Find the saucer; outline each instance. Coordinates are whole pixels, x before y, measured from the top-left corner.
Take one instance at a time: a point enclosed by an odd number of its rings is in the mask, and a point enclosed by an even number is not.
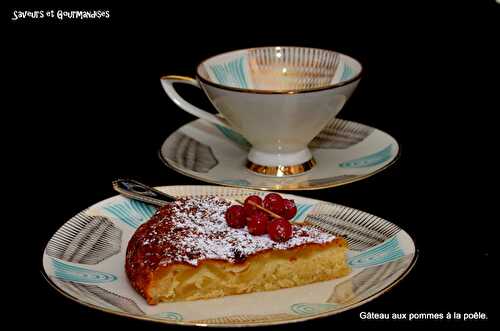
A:
[[[120,196],[115,196],[99,202],[80,212],[61,226],[48,241],[43,254],[43,275],[51,286],[66,297],[85,306],[110,314],[161,323],[192,326],[219,327],[250,327],[293,323],[330,316],[361,306],[384,294],[403,279],[412,269],[415,264],[418,252],[410,235],[394,223],[362,211],[325,201],[311,199],[295,195],[284,194],[285,198],[295,200],[298,210],[292,221],[306,220],[324,231],[342,234],[350,246],[346,257],[352,273],[341,278],[278,290],[235,295],[204,300],[165,302],[151,306],[132,288],[126,275],[124,266],[127,247],[130,239],[137,229],[156,212],[156,207]],[[198,197],[215,196],[230,200],[243,199],[249,195],[256,194],[263,197],[265,192],[219,186],[198,185],[158,186],[160,191],[176,197]],[[85,312],[74,309],[76,314]]]
[[[183,126],[171,134],[163,143],[160,152],[160,157],[166,165],[178,172],[205,182],[228,186],[266,190],[312,190],[339,186],[369,177],[393,164],[399,153],[399,145],[393,137],[382,131],[366,125],[340,119],[334,119],[319,133],[309,145],[317,164],[310,170],[300,175],[283,177],[263,176],[246,169],[247,155],[251,146],[244,137],[230,129],[198,119]]]

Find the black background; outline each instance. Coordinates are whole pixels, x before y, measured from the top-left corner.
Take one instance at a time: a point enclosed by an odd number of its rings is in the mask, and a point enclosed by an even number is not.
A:
[[[9,274],[6,284],[14,284],[19,277],[26,279],[8,297],[28,308],[21,310],[18,306],[10,313],[21,325],[35,321],[40,328],[65,329],[71,322],[71,328],[134,328],[145,330],[174,327],[117,317],[81,306],[63,297],[47,285],[40,275],[43,248],[50,236],[70,217],[93,203],[114,195],[110,183],[117,177],[131,177],[152,185],[202,184],[198,181],[177,174],[163,165],[156,154],[161,144],[172,131],[195,118],[176,107],[162,90],[159,79],[164,74],[193,75],[198,62],[209,56],[228,50],[264,45],[302,45],[337,50],[357,58],[364,66],[364,78],[338,117],[371,125],[392,134],[401,144],[402,156],[394,166],[366,180],[336,188],[298,193],[310,197],[333,201],[375,214],[400,225],[415,239],[420,255],[416,267],[400,284],[379,298],[358,308],[325,319],[273,328],[287,330],[295,329],[351,327],[355,329],[375,326],[381,328],[488,328],[493,318],[489,301],[494,273],[489,253],[494,215],[489,213],[486,187],[492,186],[497,165],[490,145],[496,130],[489,128],[491,114],[499,107],[492,94],[499,86],[496,70],[500,6],[493,1],[448,2],[440,5],[411,1],[396,5],[353,2],[348,6],[333,2],[327,5],[317,2],[236,2],[200,5],[192,1],[170,3],[164,8],[147,7],[139,3],[132,7],[12,7],[4,12],[4,26],[7,32],[3,51],[8,75],[3,77],[7,101],[2,108],[2,141],[4,172],[9,199],[5,204],[4,274]],[[418,322],[368,321],[358,318],[361,312],[487,312],[489,321],[426,321]],[[110,9],[110,20],[77,22],[50,20],[10,21],[13,9]],[[212,108],[200,91],[190,87],[180,87],[181,94],[201,107]]]

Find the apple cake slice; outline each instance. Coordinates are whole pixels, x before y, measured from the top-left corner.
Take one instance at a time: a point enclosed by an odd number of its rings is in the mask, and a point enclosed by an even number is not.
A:
[[[266,235],[251,235],[246,228],[237,229],[229,227],[225,219],[225,212],[232,203],[221,198],[211,196],[202,198],[182,198],[159,209],[151,219],[139,227],[129,242],[126,254],[126,273],[132,286],[151,304],[156,304],[162,301],[173,301],[206,299],[230,295],[272,290],[308,284],[315,282],[329,280],[347,275],[350,271],[346,261],[347,241],[344,239],[306,225],[293,225],[293,234],[289,240],[282,242],[275,242]]]

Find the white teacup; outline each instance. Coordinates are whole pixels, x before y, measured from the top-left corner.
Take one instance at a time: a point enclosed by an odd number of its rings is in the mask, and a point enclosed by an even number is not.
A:
[[[233,130],[241,134],[251,143],[252,147],[248,155],[247,168],[260,174],[276,176],[296,175],[310,169],[316,164],[307,145],[339,112],[356,87],[360,79],[362,68],[361,64],[351,57],[329,50],[299,47],[261,47],[233,51],[214,56],[200,63],[197,68],[196,79],[180,76],[166,76],[161,78],[162,85],[169,97],[181,108],[189,113],[213,123]],[[173,83],[184,83],[201,87],[220,114],[215,115],[194,106],[183,99],[174,89]]]

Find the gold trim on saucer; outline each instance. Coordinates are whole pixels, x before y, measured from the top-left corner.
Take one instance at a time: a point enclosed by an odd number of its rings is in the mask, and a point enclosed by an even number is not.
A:
[[[313,158],[303,163],[297,165],[283,166],[266,166],[257,164],[247,159],[246,167],[251,171],[255,172],[259,174],[271,176],[281,177],[300,174],[309,170],[313,168],[316,164],[315,158]]]

